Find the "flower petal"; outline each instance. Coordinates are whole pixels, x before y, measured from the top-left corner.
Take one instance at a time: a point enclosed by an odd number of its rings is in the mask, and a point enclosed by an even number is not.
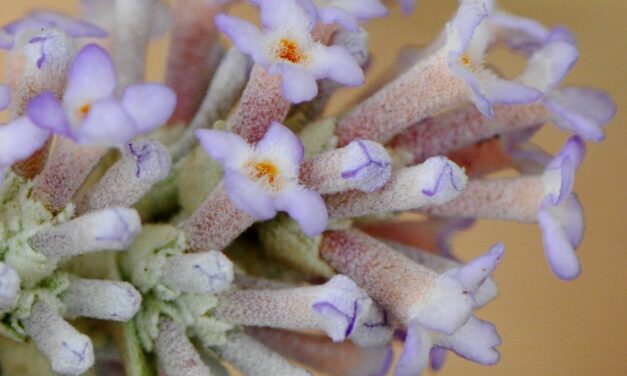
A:
[[[82,106],[86,104],[91,104],[100,99],[108,98],[114,95],[116,80],[116,76],[113,62],[107,51],[95,44],[89,44],[81,49],[74,60],[70,69],[68,77],[68,85],[63,100],[69,111],[76,111]]]
[[[196,137],[198,138],[205,151],[215,160],[221,163],[225,169],[236,169],[240,168],[242,164],[252,152],[251,147],[239,136],[233,133],[224,131],[202,129],[195,132]]]
[[[143,133],[148,132],[163,125],[167,121],[174,111],[176,103],[176,95],[171,89],[164,85],[152,83],[130,85],[124,92],[122,98],[122,104],[131,117],[135,120],[138,130]]]
[[[139,134],[132,119],[121,104],[117,100],[111,99],[105,99],[97,102],[93,105],[89,113],[79,128],[74,131],[74,133],[78,143],[90,145],[104,145],[117,147],[121,147],[130,141]]]
[[[262,24],[265,29],[270,31],[290,29],[300,29],[306,31],[311,31],[315,25],[317,18],[317,10],[314,4],[309,0],[250,0],[260,8],[260,16]]]
[[[579,261],[575,251],[575,246],[571,240],[581,239],[581,234],[577,234],[576,232],[583,229],[583,221],[581,209],[573,195],[571,198],[560,205],[556,207],[552,205],[548,197],[542,202],[540,210],[538,212],[538,222],[542,230],[545,255],[550,266],[554,273],[560,278],[566,280],[571,280],[577,277],[581,271]]]
[[[271,197],[258,185],[237,171],[230,169],[225,169],[223,181],[225,189],[233,205],[252,216],[258,220],[266,220],[274,217],[276,213]]]
[[[26,117],[21,117],[5,125],[0,127],[0,168],[9,166],[14,163],[27,158],[44,145],[49,136],[49,132],[38,127],[34,124]],[[4,174],[0,170],[0,175]]]
[[[278,211],[286,211],[292,218],[298,222],[303,232],[309,236],[315,236],[320,234],[326,229],[328,221],[328,215],[326,207],[320,195],[316,192],[304,188],[300,186],[295,186],[281,192],[274,200],[274,205]]]
[[[294,134],[290,129],[277,122],[273,122],[262,139],[255,145],[255,152],[262,154],[270,154],[276,156],[277,159],[286,160],[292,165],[297,165],[302,162],[304,155],[304,147],[299,137]]]
[[[73,137],[71,129],[64,109],[60,102],[55,98],[52,92],[47,91],[32,99],[27,105],[26,112],[29,118],[39,127],[53,133],[63,135],[67,137]]]
[[[280,64],[282,77],[281,84],[281,88],[282,94],[286,99],[295,104],[311,100],[318,94],[318,88],[314,74],[308,70],[292,64]]]
[[[579,54],[575,46],[569,43],[561,41],[556,41],[546,45],[532,55],[528,62],[528,67],[519,80],[526,85],[546,93],[551,89],[560,83],[576,62],[579,56]]]
[[[407,333],[403,350],[398,361],[394,372],[394,376],[411,376],[420,375],[426,364],[431,345],[423,328],[416,322],[410,322]]]
[[[30,13],[27,17],[32,17],[33,19],[43,23],[48,23],[55,28],[64,32],[68,35],[75,38],[103,38],[108,36],[108,33],[104,30],[92,24],[57,12],[37,10]]]
[[[577,134],[583,138],[596,141],[600,141],[604,139],[603,127],[609,123],[616,113],[616,107],[609,95],[603,91],[581,87],[564,87],[552,92],[543,102],[553,115],[553,120],[557,126],[563,129]]]
[[[255,25],[246,21],[223,14],[219,14],[215,18],[216,27],[222,32],[226,34],[235,46],[243,53],[250,56],[256,63],[266,66],[270,63],[266,51],[264,48],[265,40],[264,36]]]
[[[315,52],[313,60],[311,64],[311,69],[317,79],[325,78],[329,78],[344,85],[351,86],[356,86],[361,85],[364,81],[364,76],[363,71],[354,58],[345,48],[338,46],[319,46]]]

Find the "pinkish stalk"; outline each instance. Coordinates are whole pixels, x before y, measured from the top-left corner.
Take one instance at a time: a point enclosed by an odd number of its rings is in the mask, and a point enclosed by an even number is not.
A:
[[[333,376],[386,375],[393,359],[393,353],[391,347],[386,345],[362,348],[348,341],[336,343],[322,336],[296,332],[264,328],[248,328],[246,332],[273,350],[299,362]]]
[[[56,213],[62,210],[69,202],[90,173],[108,149],[96,146],[85,146],[79,145],[68,139],[59,136],[56,141],[48,161],[42,172],[37,177],[35,181],[33,192],[34,197],[41,202],[51,211]]]
[[[171,376],[211,376],[210,370],[204,363],[193,345],[187,337],[184,329],[179,325],[168,318],[161,318],[159,324],[159,335],[156,341],[156,352],[162,367],[166,375]]]
[[[189,122],[196,113],[206,92],[207,88],[220,59],[222,51],[217,42],[219,34],[213,21],[214,17],[225,9],[225,1],[217,0],[176,0],[173,5],[174,22],[166,71],[166,82],[175,92],[178,99],[176,109],[169,122],[171,125]]]
[[[255,222],[254,218],[234,206],[228,196],[222,185],[218,185],[209,196],[186,222],[184,228],[190,248],[196,251],[222,250],[243,232]]]
[[[115,0],[114,55],[117,78],[117,89],[120,93],[128,86],[144,81],[146,53],[152,29],[154,9],[157,0]]]
[[[543,124],[550,120],[550,115],[542,103],[536,102],[525,105],[494,105],[494,118],[490,119],[481,114],[473,104],[451,111],[439,116],[423,120],[395,137],[390,144],[394,149],[413,154],[414,163],[419,163],[425,159],[437,155],[444,155],[506,132],[526,129]]]
[[[459,280],[447,275],[440,276],[435,272],[414,262],[380,242],[357,230],[345,230],[324,232],[320,250],[321,257],[338,271],[350,277],[376,301],[380,303],[393,318],[400,321],[402,325],[408,326],[412,320],[416,320],[426,328],[451,333],[461,327],[471,314],[473,307],[472,292],[467,290]]]
[[[253,144],[261,139],[270,125],[273,121],[282,122],[286,117],[291,105],[282,95],[280,86],[282,77],[270,75],[264,68],[257,64],[254,64],[249,81],[241,97],[239,105],[229,121],[230,126],[233,132],[243,138],[248,142]]]
[[[368,139],[384,143],[388,141],[396,134],[417,123],[422,120],[458,106],[469,101],[469,89],[462,78],[454,74],[449,70],[446,56],[441,53],[422,61],[359,105],[340,121],[337,130],[340,145],[344,145],[355,139]]]

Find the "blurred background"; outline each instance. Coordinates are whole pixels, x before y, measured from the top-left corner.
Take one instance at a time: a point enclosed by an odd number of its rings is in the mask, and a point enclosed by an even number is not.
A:
[[[586,234],[579,252],[583,268],[583,274],[574,282],[561,282],[552,275],[544,260],[540,232],[536,225],[481,221],[471,230],[454,238],[454,247],[460,258],[467,259],[484,251],[493,243],[500,241],[506,245],[506,258],[494,274],[500,289],[500,297],[478,313],[481,318],[495,323],[502,337],[500,364],[492,367],[479,366],[451,355],[439,375],[549,375],[553,376],[594,375],[627,375],[627,213],[626,183],[627,137],[624,127],[627,117],[622,109],[627,107],[627,0],[501,0],[501,8],[513,13],[534,18],[549,26],[561,24],[570,28],[577,37],[581,58],[567,78],[566,83],[602,88],[610,92],[618,106],[617,116],[607,130],[606,141],[596,144],[589,143],[586,158],[577,176],[576,189],[584,206],[586,218]],[[393,62],[400,47],[407,44],[425,45],[436,35],[453,13],[457,0],[420,0],[417,9],[412,16],[402,16],[397,7],[392,5],[391,16],[368,24],[374,58],[368,74],[368,83]],[[1,0],[0,5],[0,24],[16,19],[27,10],[46,7],[72,13],[78,12],[77,0],[29,0],[15,1]],[[148,59],[150,80],[161,81],[167,49],[167,38],[162,38],[151,46]],[[546,126],[533,140],[554,154],[568,135]],[[506,74],[514,74],[524,68],[524,61],[498,51],[493,58]],[[330,113],[336,112],[356,95],[360,89],[345,89],[335,97]],[[233,12],[250,18],[252,14],[250,7],[238,5]]]

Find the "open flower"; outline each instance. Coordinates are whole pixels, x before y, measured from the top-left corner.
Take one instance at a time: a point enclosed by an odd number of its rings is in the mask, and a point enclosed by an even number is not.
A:
[[[282,75],[281,89],[283,96],[288,100],[295,103],[311,100],[318,94],[317,79],[328,78],[348,86],[359,86],[364,80],[363,72],[357,63],[347,50],[338,46],[325,46],[315,41],[311,34],[317,21],[314,13],[292,0],[283,0],[279,1],[264,1],[265,7],[272,3],[272,12],[261,13],[265,32],[261,32],[252,23],[223,14],[216,16],[215,22],[219,30],[227,34],[238,49],[250,56],[258,64],[262,66],[272,75]]]
[[[328,217],[325,205],[318,193],[304,188],[298,182],[299,167],[305,153],[301,141],[288,129],[280,123],[273,122],[264,136],[253,148],[240,137],[232,133],[214,130],[198,130],[196,134],[204,148],[211,157],[221,163],[224,169],[224,186],[230,200],[235,206],[259,220],[266,220],[274,217],[278,211],[285,211],[298,222],[305,233],[311,236],[321,233],[326,227]]]
[[[69,74],[67,88],[64,94],[62,103],[57,100],[52,92],[45,92],[31,100],[27,107],[27,115],[38,126],[54,133],[63,135],[81,144],[95,144],[120,147],[139,134],[146,133],[164,124],[173,111],[176,101],[174,93],[164,85],[147,83],[129,86],[123,93],[121,99],[115,98],[115,88],[116,76],[112,60],[104,49],[94,44],[89,44],[78,53],[72,64]]]
[[[471,99],[483,115],[493,117],[492,104],[508,104],[529,103],[541,97],[542,93],[532,88],[500,78],[482,67],[484,54],[488,46],[490,35],[488,22],[484,22],[489,14],[484,0],[465,0],[461,4],[457,14],[446,28],[447,40],[445,48],[448,52],[447,60],[449,68],[464,80],[472,92]]]

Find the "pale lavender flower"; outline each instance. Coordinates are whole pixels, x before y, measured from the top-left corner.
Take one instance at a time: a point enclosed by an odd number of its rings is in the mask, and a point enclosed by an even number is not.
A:
[[[282,79],[281,88],[283,96],[294,104],[313,99],[318,91],[316,79],[328,78],[348,86],[359,86],[364,80],[363,72],[357,63],[347,50],[338,46],[325,46],[315,41],[311,34],[316,24],[316,15],[307,10],[294,0],[273,1],[271,10],[262,15],[264,33],[249,22],[226,15],[218,15],[215,20],[218,29],[225,33],[242,52],[251,56],[256,63],[262,66],[272,75],[280,75]],[[263,1],[269,7],[270,1]]]
[[[484,54],[489,42],[490,32],[486,18],[489,14],[485,4],[484,0],[464,0],[454,18],[447,26],[447,40],[445,48],[449,51],[447,57],[449,68],[463,79],[472,91],[471,99],[481,113],[488,117],[493,117],[493,104],[508,104],[529,103],[541,97],[541,92],[515,82],[505,80],[482,68]]]
[[[282,124],[273,122],[264,137],[253,147],[248,144],[240,137],[232,133],[213,130],[198,130],[196,134],[204,148],[211,157],[221,163],[224,169],[224,186],[230,199],[235,206],[259,220],[266,220],[274,217],[278,211],[285,211],[298,222],[305,233],[312,236],[321,233],[327,226],[327,211],[323,201],[318,193],[304,188],[298,182],[298,170],[305,154],[301,140]]]
[[[84,47],[75,58],[69,71],[68,84],[61,103],[57,100],[51,92],[45,92],[31,100],[27,107],[27,115],[39,127],[67,137],[81,144],[92,144],[121,147],[138,135],[149,132],[164,124],[172,113],[176,102],[174,93],[163,85],[150,83],[133,85],[125,89],[120,99],[115,97],[115,88],[116,76],[111,58],[105,50],[93,43]]]

